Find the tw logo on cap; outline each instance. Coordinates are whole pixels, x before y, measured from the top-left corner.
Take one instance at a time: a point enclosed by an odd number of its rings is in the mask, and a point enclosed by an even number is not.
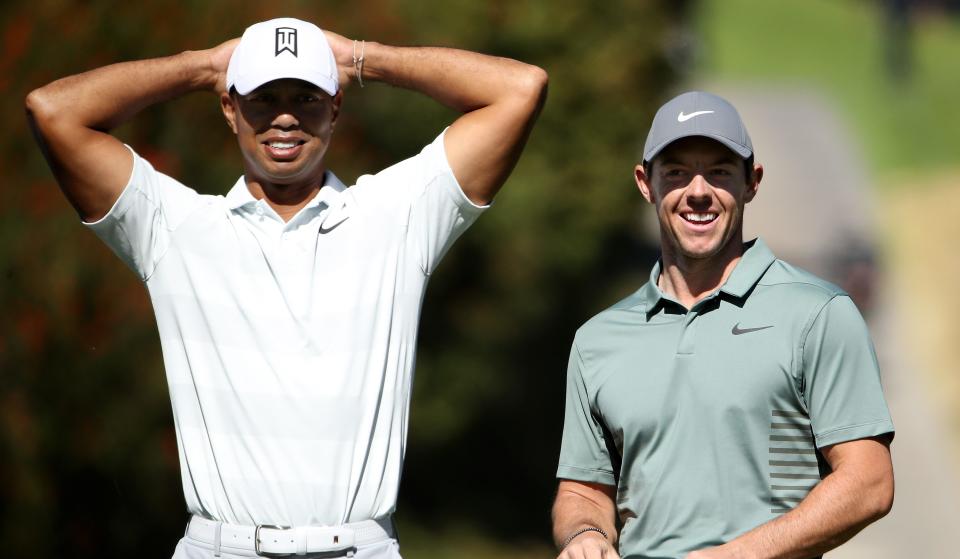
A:
[[[293,56],[297,57],[297,29],[290,27],[276,27],[275,42],[275,56],[278,56],[284,52],[290,52]]]

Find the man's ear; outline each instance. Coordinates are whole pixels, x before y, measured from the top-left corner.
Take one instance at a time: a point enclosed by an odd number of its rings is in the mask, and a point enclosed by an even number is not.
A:
[[[337,93],[332,98],[332,109],[331,128],[335,125],[339,116],[343,98],[343,89],[338,89]]]
[[[220,102],[222,111],[227,122],[234,134],[237,133],[236,119],[238,110],[235,99],[230,94],[225,92],[220,95]]]
[[[748,203],[754,199],[758,192],[760,183],[763,177],[764,170],[762,164],[755,164],[751,177],[748,177],[747,185],[747,189],[744,197],[745,203]]]
[[[637,164],[635,168],[634,177],[637,185],[641,193],[645,200],[652,204],[654,203],[652,188],[650,181],[642,164]]]

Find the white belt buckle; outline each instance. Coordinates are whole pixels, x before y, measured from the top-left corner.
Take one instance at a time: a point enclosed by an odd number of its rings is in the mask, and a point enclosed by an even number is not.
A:
[[[268,557],[287,557],[309,553],[346,551],[355,547],[356,536],[354,530],[342,527],[312,527],[294,528],[271,525],[257,525],[255,533],[255,551],[259,556]],[[261,546],[261,529],[277,530],[286,532],[293,531],[293,539],[296,544],[296,551],[275,552],[264,550]]]
[[[258,556],[269,557],[286,557],[294,555],[294,553],[278,553],[263,551],[261,548],[261,529],[287,530],[290,528],[286,527],[273,525],[257,525],[255,531],[255,536],[254,540],[255,546],[255,552]]]

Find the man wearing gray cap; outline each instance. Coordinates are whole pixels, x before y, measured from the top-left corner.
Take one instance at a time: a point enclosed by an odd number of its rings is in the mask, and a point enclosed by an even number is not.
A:
[[[392,520],[402,466],[420,307],[428,279],[449,247],[489,205],[517,160],[545,96],[546,73],[521,62],[451,49],[401,48],[349,40],[304,21],[284,17],[252,25],[239,40],[166,58],[112,65],[53,82],[27,96],[28,116],[59,184],[84,221],[146,284],[155,311],[173,408],[185,498],[192,516],[175,558],[311,555],[399,558]],[[381,81],[422,93],[464,114],[418,154],[347,187],[327,167],[324,157],[339,115],[343,84]],[[243,174],[225,196],[204,196],[163,173],[107,132],[144,108],[199,89],[215,92],[243,157]]]
[[[656,210],[661,232],[661,256],[645,286],[582,325],[575,337],[568,367],[566,413],[557,478],[561,479],[554,507],[554,536],[563,558],[814,558],[837,546],[889,511],[893,496],[893,476],[889,450],[893,427],[881,388],[875,355],[863,320],[849,297],[835,286],[777,259],[760,238],[744,243],[741,232],[744,206],[755,197],[763,174],[743,123],[733,105],[711,94],[690,91],[666,103],[656,114],[634,177],[642,195]]]

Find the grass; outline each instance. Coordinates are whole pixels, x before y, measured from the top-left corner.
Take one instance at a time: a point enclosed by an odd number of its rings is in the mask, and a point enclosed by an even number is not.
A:
[[[960,141],[960,110],[957,103],[960,79],[957,63],[960,58],[960,25],[937,14],[917,14],[913,21],[913,69],[910,80],[897,82],[886,72],[885,51],[892,39],[886,29],[881,3],[850,0],[796,0],[771,2],[763,0],[702,0],[695,17],[697,30],[702,39],[698,71],[704,78],[751,83],[800,83],[821,89],[837,102],[863,146],[873,172],[879,174],[936,174],[957,166]]]
[[[406,557],[412,557],[420,559],[449,559],[469,557],[471,559],[496,559],[507,557],[514,559],[551,559],[557,555],[552,547],[542,541],[531,541],[523,543],[499,540],[470,526],[436,526],[426,527],[421,524],[405,523],[403,514],[398,516],[401,553]]]

